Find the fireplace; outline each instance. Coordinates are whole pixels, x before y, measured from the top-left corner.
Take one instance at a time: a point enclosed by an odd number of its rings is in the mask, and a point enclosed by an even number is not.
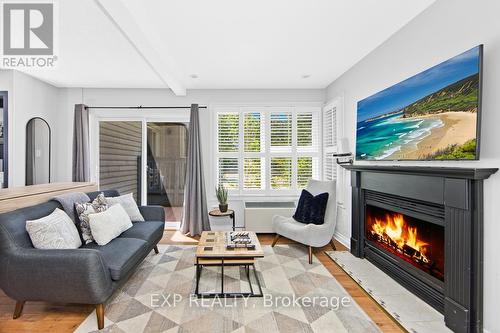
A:
[[[382,250],[386,251],[397,259],[405,262],[439,280],[444,282],[444,227],[438,224],[427,222],[421,219],[415,218],[405,214],[370,205],[367,205],[365,216],[365,233],[366,241],[370,242],[375,246]]]
[[[352,208],[351,253],[357,257],[366,259],[384,271],[399,283],[439,311],[444,314],[445,324],[455,332],[482,332],[483,275],[483,181],[499,169],[488,169],[420,167],[358,165],[344,165],[351,172]]]

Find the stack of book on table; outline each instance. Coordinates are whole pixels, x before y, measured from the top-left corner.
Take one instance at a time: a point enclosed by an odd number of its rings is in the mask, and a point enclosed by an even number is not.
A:
[[[255,249],[255,244],[253,244],[252,240],[250,237],[248,232],[228,232],[227,235],[226,247],[229,249],[241,248],[254,249]]]

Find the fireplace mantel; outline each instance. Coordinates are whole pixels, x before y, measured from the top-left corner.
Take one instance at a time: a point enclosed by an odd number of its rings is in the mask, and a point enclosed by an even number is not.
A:
[[[499,170],[495,168],[462,168],[370,165],[342,165],[346,169],[351,171],[352,209],[351,253],[358,257],[367,259],[383,270],[408,289],[444,314],[446,325],[455,332],[482,332],[483,278],[483,181]],[[415,273],[399,265],[395,259],[372,247],[365,238],[365,217],[367,202],[381,197],[381,204],[395,207],[405,214],[405,209],[413,214],[422,215],[435,211],[440,213],[434,216],[445,227],[445,271],[444,286],[434,285],[425,277],[420,277]]]
[[[346,169],[352,171],[366,171],[371,172],[392,173],[416,175],[422,175],[438,177],[445,177],[467,179],[481,180],[487,179],[491,175],[498,171],[498,168],[471,168],[437,167],[398,166],[370,165],[341,165]]]

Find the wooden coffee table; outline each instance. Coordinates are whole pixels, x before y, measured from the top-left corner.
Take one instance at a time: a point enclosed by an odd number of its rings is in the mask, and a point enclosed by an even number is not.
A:
[[[253,244],[255,244],[255,249],[249,249],[244,248],[226,249],[226,238],[228,232],[203,231],[196,250],[195,260],[196,272],[196,282],[195,295],[199,297],[262,297],[263,295],[261,284],[256,271],[255,264],[256,258],[261,258],[265,256],[255,232],[248,232]],[[250,288],[250,292],[244,293],[230,293],[224,292],[224,268],[227,266],[244,266],[246,271]],[[218,293],[199,293],[199,284],[204,266],[221,266],[221,291]],[[259,293],[255,293],[250,278],[250,269],[251,267],[259,289]]]

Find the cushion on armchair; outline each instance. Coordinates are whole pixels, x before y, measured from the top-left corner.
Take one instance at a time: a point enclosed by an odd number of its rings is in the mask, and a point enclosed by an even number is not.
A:
[[[297,207],[296,211],[293,217],[296,221],[307,224],[311,223],[317,225],[322,225],[324,222],[325,214],[329,196],[329,193],[322,193],[314,196],[308,191],[304,189],[301,194]]]

